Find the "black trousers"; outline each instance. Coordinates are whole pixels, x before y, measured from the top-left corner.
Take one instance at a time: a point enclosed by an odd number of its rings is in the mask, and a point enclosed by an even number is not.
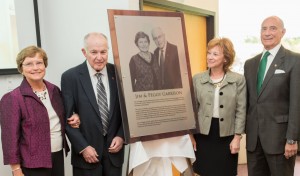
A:
[[[26,176],[64,176],[64,161],[63,150],[60,151],[52,153],[52,168],[28,168],[22,167],[23,174]]]
[[[247,157],[248,175],[251,176],[293,176],[294,174],[294,168],[295,164],[296,156],[294,156],[288,159],[286,159],[283,153],[281,154],[269,154],[265,153],[261,145],[260,139],[258,137],[256,149],[253,152],[247,151]]]
[[[122,167],[117,167],[112,164],[109,158],[109,156],[108,149],[110,144],[107,143],[107,139],[105,136],[105,142],[104,147],[103,156],[100,156],[100,163],[97,168],[91,169],[86,169],[75,167],[73,167],[73,176],[121,176],[122,174]]]

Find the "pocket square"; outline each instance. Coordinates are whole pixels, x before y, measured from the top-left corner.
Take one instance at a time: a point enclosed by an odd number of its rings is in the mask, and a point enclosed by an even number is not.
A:
[[[280,69],[276,69],[274,74],[278,74],[285,73],[285,71]]]

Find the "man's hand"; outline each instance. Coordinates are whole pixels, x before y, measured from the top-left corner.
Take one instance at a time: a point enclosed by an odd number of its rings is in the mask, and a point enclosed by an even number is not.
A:
[[[285,148],[285,152],[284,154],[287,160],[288,159],[291,157],[292,157],[297,154],[298,150],[298,143],[292,144],[287,144],[286,142]]]
[[[79,128],[80,124],[80,119],[78,115],[79,114],[74,114],[69,118],[67,119],[67,123],[73,128]]]
[[[111,144],[109,148],[109,152],[112,153],[116,153],[120,151],[122,149],[124,141],[121,137],[115,136],[117,137],[114,137]]]
[[[89,146],[87,147],[83,150],[81,154],[82,154],[86,162],[91,163],[95,163],[99,162],[98,157],[97,159],[98,155],[96,151],[93,147]]]

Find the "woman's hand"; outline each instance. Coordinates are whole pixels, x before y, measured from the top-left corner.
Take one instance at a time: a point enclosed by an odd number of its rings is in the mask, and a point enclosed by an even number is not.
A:
[[[189,134],[193,147],[194,151],[196,151],[196,142],[194,138],[193,134]]]
[[[80,119],[78,115],[79,114],[73,114],[69,119],[68,117],[67,123],[73,128],[79,128],[81,121],[80,123]]]
[[[24,176],[23,171],[22,173],[21,165],[19,164],[13,164],[9,165],[11,166],[13,176]]]
[[[234,136],[234,137],[230,144],[230,148],[231,154],[237,154],[239,152],[240,148],[240,141],[242,138],[242,136],[237,134],[235,135]]]
[[[24,176],[24,175],[21,168],[12,172],[13,174],[13,176]]]

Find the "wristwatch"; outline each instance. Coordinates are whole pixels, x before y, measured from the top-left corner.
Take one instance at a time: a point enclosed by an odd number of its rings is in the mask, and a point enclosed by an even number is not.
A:
[[[297,141],[291,139],[287,139],[286,143],[292,145],[297,143]]]

